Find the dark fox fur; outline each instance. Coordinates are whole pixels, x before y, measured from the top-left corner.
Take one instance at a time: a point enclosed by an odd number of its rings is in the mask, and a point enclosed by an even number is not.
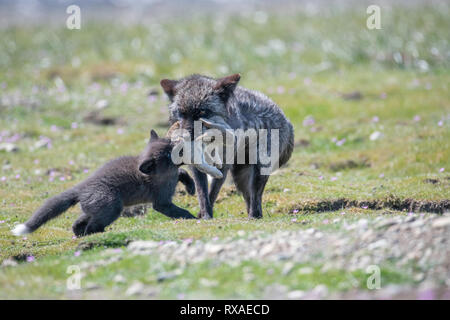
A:
[[[193,137],[194,120],[205,119],[212,122],[225,124],[232,129],[268,129],[279,129],[279,166],[284,165],[289,159],[293,150],[294,138],[294,132],[293,127],[280,108],[264,94],[237,86],[240,79],[239,73],[224,78],[216,79],[200,75],[192,75],[179,80],[162,80],[161,85],[171,101],[169,108],[171,122],[180,121],[181,127],[189,131]],[[199,217],[212,218],[213,214],[213,205],[224,182],[228,171],[230,169],[237,189],[242,192],[246,203],[249,217],[256,218],[262,217],[261,201],[263,192],[269,176],[260,174],[262,165],[258,159],[258,164],[237,164],[236,155],[234,165],[222,167],[223,179],[213,179],[208,195],[208,182],[205,174],[191,166],[194,176],[200,207]],[[246,145],[246,156],[248,160],[248,145]]]
[[[195,194],[195,183],[185,170],[179,168],[171,161],[171,153],[173,146],[168,139],[159,138],[152,129],[150,140],[144,152],[139,156],[125,156],[117,158],[107,163],[99,169],[84,181],[72,188],[47,200],[42,207],[38,209],[26,223],[17,227],[12,232],[16,234],[21,234],[33,232],[43,224],[59,215],[79,202],[83,212],[73,225],[75,235],[82,236],[98,232],[103,232],[105,228],[118,218],[124,207],[151,202],[154,209],[171,218],[196,218],[187,211],[172,204],[172,200],[178,180],[184,184],[189,195]]]

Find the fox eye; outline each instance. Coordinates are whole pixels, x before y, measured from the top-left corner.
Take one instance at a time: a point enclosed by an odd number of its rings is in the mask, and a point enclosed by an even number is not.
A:
[[[209,115],[209,110],[200,110],[199,115],[199,117],[205,117]]]

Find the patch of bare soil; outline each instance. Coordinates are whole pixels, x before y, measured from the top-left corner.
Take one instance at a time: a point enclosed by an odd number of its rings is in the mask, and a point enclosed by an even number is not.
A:
[[[363,99],[363,94],[359,91],[352,91],[354,92],[342,93],[342,98],[345,100],[359,100]]]
[[[433,184],[438,184],[440,183],[439,179],[430,179],[432,178],[423,180],[423,182]]]
[[[442,200],[421,200],[406,198],[408,199],[402,199],[395,197],[389,197],[383,199],[361,200],[354,200],[343,198],[339,199],[321,200],[310,200],[297,204],[291,208],[289,212],[306,211],[324,212],[329,211],[335,211],[343,209],[355,207],[369,209],[373,210],[390,209],[398,211],[419,212],[442,213],[450,210],[450,200],[446,199]]]
[[[91,111],[83,118],[84,122],[91,123],[96,125],[105,126],[109,126],[123,124],[125,123],[123,119],[116,117],[106,116],[102,115],[102,113],[98,111]]]
[[[367,158],[361,158],[363,159],[351,160],[353,159],[341,161],[331,163],[329,166],[330,170],[335,171],[335,172],[349,169],[366,168],[372,166]]]
[[[294,144],[294,148],[302,147],[305,148],[309,146],[310,145],[310,141],[305,139],[301,139],[297,140]]]

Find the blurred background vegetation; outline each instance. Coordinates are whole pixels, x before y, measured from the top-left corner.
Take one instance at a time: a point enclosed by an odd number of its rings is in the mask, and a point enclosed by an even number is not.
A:
[[[448,164],[449,75],[449,5],[447,1],[380,1],[382,30],[369,30],[366,26],[368,1],[251,1],[243,3],[235,1],[78,1],[81,11],[81,30],[66,29],[68,1],[0,1],[1,16],[0,59],[0,122],[3,142],[16,144],[2,149],[23,149],[17,153],[1,153],[6,163],[5,179],[12,175],[33,176],[28,170],[35,158],[44,157],[48,168],[72,161],[81,167],[97,165],[113,155],[139,152],[151,126],[165,130],[167,120],[166,99],[159,88],[159,79],[180,77],[193,73],[201,73],[217,77],[238,72],[242,74],[241,85],[266,93],[280,105],[294,124],[298,149],[304,156],[301,165],[319,166],[317,157],[331,151],[325,159],[348,157],[351,152],[361,157],[358,167],[366,167],[364,158],[372,158],[366,164],[379,171],[391,169],[405,176],[435,172]],[[359,155],[363,149],[374,154]]]

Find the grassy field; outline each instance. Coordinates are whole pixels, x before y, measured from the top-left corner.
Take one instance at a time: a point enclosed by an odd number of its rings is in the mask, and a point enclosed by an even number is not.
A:
[[[155,287],[155,298],[231,298],[258,298],[265,287],[278,283],[293,289],[310,290],[323,283],[332,292],[356,287],[365,290],[365,270],[348,271],[332,270],[324,272],[312,261],[306,264],[315,270],[307,275],[283,274],[280,265],[250,260],[237,266],[215,265],[213,260],[187,266],[174,277],[160,282],[159,273],[178,270],[179,265],[159,261],[157,257],[135,256],[124,252],[120,261],[108,261],[115,251],[105,249],[125,247],[131,240],[182,241],[189,239],[207,241],[251,236],[256,230],[268,234],[281,230],[317,229],[332,233],[341,226],[322,223],[345,215],[346,222],[377,218],[387,212],[404,217],[409,211],[439,213],[449,210],[450,186],[450,85],[449,5],[390,7],[382,10],[382,30],[367,30],[365,8],[341,9],[321,8],[319,13],[299,10],[245,11],[238,13],[199,13],[192,18],[153,19],[144,23],[115,23],[104,21],[90,21],[83,24],[81,30],[68,30],[62,25],[11,26],[0,29],[0,147],[0,261],[20,261],[17,266],[0,268],[0,298],[126,298],[125,290],[137,280]],[[146,215],[120,219],[104,233],[79,239],[72,239],[71,225],[80,211],[77,206],[25,238],[16,238],[9,233],[14,224],[25,221],[45,199],[79,182],[107,160],[123,154],[137,154],[144,148],[151,127],[163,135],[167,129],[167,101],[159,87],[159,80],[197,73],[219,76],[241,72],[241,85],[264,92],[280,105],[294,126],[296,147],[289,163],[270,178],[263,200],[264,220],[248,221],[244,201],[231,184],[222,189],[211,221],[172,221],[149,209]],[[67,266],[87,265],[83,282],[87,290],[74,293],[66,290]],[[401,271],[387,265],[383,267],[386,284],[414,282]],[[194,213],[199,211],[197,199],[182,193],[181,187],[174,202]],[[242,275],[250,268],[259,281],[242,281]],[[218,281],[213,288],[204,284],[204,278]],[[119,283],[112,278],[121,273],[126,279]],[[95,260],[107,262],[94,267]]]

